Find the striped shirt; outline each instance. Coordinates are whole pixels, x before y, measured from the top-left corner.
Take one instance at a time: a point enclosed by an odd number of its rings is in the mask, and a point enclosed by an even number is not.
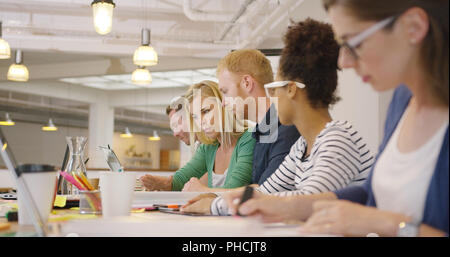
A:
[[[283,196],[317,194],[323,192],[334,191],[345,187],[349,185],[359,185],[363,183],[367,176],[374,161],[374,159],[362,137],[353,127],[348,121],[333,121],[326,124],[325,128],[318,135],[311,149],[309,156],[306,156],[307,146],[306,140],[302,137],[292,146],[290,152],[285,158],[283,162],[278,168],[257,190],[267,194],[271,194]],[[228,209],[222,198],[218,197],[213,202],[211,206],[211,212],[215,215],[228,215]]]

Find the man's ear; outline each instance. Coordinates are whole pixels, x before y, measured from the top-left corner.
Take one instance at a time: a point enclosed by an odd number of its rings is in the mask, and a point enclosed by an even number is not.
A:
[[[248,75],[244,75],[241,81],[241,85],[244,90],[249,94],[254,90],[256,86],[256,82],[253,78],[252,76]]]

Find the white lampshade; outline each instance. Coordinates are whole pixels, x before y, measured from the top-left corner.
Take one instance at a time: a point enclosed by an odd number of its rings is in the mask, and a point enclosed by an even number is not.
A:
[[[126,127],[125,130],[125,132],[121,134],[120,135],[121,138],[132,138],[133,136],[128,127]]]
[[[150,46],[150,30],[145,28],[143,28],[141,32],[141,46],[134,52],[133,61],[135,65],[140,66],[150,66],[157,65],[158,63],[158,55],[152,46]]]
[[[11,56],[11,52],[9,44],[3,39],[2,38],[2,23],[0,20],[0,59],[9,59]]]
[[[135,50],[134,54],[133,59],[134,64],[140,66],[150,66],[157,65],[158,63],[158,55],[152,46],[140,46],[139,48]]]
[[[23,54],[21,50],[16,50],[15,55],[15,63],[10,66],[7,75],[7,79],[12,81],[16,81],[23,82],[28,81],[29,77],[29,72],[27,68],[23,63]]]
[[[148,69],[146,69],[143,67],[138,67],[132,74],[132,83],[139,85],[147,85],[151,83],[152,82],[152,78],[150,73]]]
[[[13,122],[9,115],[9,113],[6,113],[6,120],[4,121],[0,121],[0,125],[3,126],[14,126],[15,124],[15,122]]]
[[[94,27],[95,27],[96,32],[102,35],[106,35],[107,34],[111,31],[112,27],[112,22],[113,12],[115,5],[112,1],[112,0],[107,1],[103,0],[105,1],[94,0],[91,5],[93,10]]]
[[[22,64],[11,64],[8,71],[7,75],[7,79],[13,81],[17,81],[24,82],[28,81],[29,77],[29,72],[26,66]]]
[[[159,135],[158,135],[157,131],[154,131],[153,134],[154,135],[148,138],[150,141],[159,141],[160,139]]]
[[[57,131],[58,129],[54,124],[51,118],[50,118],[48,123],[47,125],[42,127],[42,130],[45,131],[51,131],[49,132]]]
[[[9,42],[7,42],[1,38],[0,39],[0,59],[9,59],[11,56],[11,52],[10,47],[8,43]]]

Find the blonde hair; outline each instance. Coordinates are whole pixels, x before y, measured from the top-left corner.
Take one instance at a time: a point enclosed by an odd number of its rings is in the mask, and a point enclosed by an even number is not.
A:
[[[218,107],[219,114],[220,138],[218,139],[212,139],[206,136],[197,126],[193,121],[192,116],[190,115],[191,132],[194,127],[200,132],[194,132],[200,142],[204,144],[214,144],[219,143],[226,148],[230,147],[232,144],[231,138],[238,138],[248,129],[248,125],[245,121],[237,119],[232,110],[227,109],[222,106],[223,97],[216,82],[206,80],[199,83],[192,85],[188,90],[184,97],[190,102],[193,102],[196,90],[200,90],[202,100],[206,98],[211,97],[215,98],[216,102],[215,108]],[[238,128],[242,128],[242,131],[238,131]],[[234,122],[234,121],[236,121],[236,127]]]
[[[245,75],[247,74],[251,76],[262,86],[265,84],[273,82],[274,77],[270,61],[267,58],[261,51],[254,49],[240,49],[232,52],[219,61],[217,69],[217,74],[221,73],[226,69],[231,72],[241,75]]]

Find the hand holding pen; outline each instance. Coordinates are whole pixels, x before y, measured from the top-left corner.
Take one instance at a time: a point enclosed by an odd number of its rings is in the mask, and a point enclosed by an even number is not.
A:
[[[251,198],[241,204],[241,200],[243,197],[244,189],[240,189],[229,192],[223,195],[227,205],[230,209],[232,214],[237,215],[238,211],[241,216],[256,216],[260,218],[262,222],[283,222],[295,220],[302,220],[305,218],[294,216],[301,212],[289,209],[300,208],[305,205],[300,202],[308,199],[297,197],[284,197],[264,194],[256,190],[254,190]]]

